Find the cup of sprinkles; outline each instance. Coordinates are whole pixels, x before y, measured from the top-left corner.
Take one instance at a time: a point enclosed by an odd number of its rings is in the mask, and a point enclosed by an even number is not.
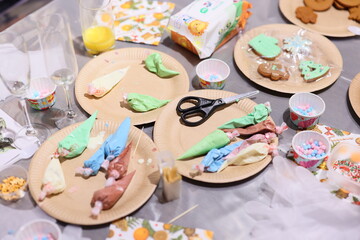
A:
[[[327,166],[328,170],[327,175],[329,182],[333,183],[346,190],[354,194],[359,195],[360,193],[360,146],[347,142],[341,142],[336,145],[333,149],[331,154],[327,162]]]
[[[44,219],[38,219],[31,221],[22,226],[17,232],[15,236],[15,240],[28,240],[26,239],[33,240],[61,240],[61,231],[57,224],[51,221]]]
[[[16,201],[24,197],[26,192],[28,183],[27,182],[27,170],[24,168],[18,165],[12,165],[0,171],[0,195],[1,199],[2,199],[9,202]]]
[[[43,110],[47,109],[51,107],[55,104],[56,98],[55,91],[56,93],[56,85],[49,80],[50,79],[42,78],[35,78],[37,79],[33,79],[30,87],[29,94],[27,98],[27,100],[32,108],[38,110]]]
[[[218,59],[213,58],[209,58],[211,59],[204,60],[199,63],[196,68],[196,73],[199,79],[199,83],[201,88],[210,89],[223,89],[225,85],[225,82],[228,77],[230,73],[230,69],[228,65],[223,61]]]
[[[294,136],[292,140],[292,147],[294,151],[294,159],[299,165],[304,167],[312,171],[316,170],[316,167],[320,165],[323,161],[329,155],[331,148],[330,142],[329,142],[328,138],[321,134],[317,132],[313,131],[301,131]]]
[[[308,129],[314,127],[319,121],[320,116],[324,113],[326,105],[322,98],[312,93],[303,92],[301,93],[297,93],[292,96],[289,100],[290,116],[291,121],[293,122],[298,129]]]

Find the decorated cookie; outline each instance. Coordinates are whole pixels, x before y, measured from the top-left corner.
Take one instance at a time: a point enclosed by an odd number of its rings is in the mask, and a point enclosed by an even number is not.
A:
[[[258,71],[262,76],[270,78],[270,79],[275,81],[280,80],[288,80],[290,75],[289,74],[286,67],[284,67],[280,64],[276,63],[263,63],[258,66]]]
[[[269,60],[273,60],[278,56],[281,54],[281,48],[277,45],[279,41],[275,38],[267,36],[263,34],[260,34],[250,40],[248,44],[256,54],[265,59]]]
[[[286,38],[282,41],[284,42],[283,49],[288,52],[292,54],[297,54],[299,53],[306,54],[310,52],[310,47],[309,47],[312,43],[310,40],[304,39],[300,36],[298,35],[295,35],[297,36]]]
[[[317,14],[309,7],[301,6],[302,7],[298,7],[295,12],[296,13],[296,17],[302,21],[302,22],[306,24],[309,23],[316,23],[317,18]]]
[[[301,74],[306,82],[312,82],[322,77],[327,74],[330,69],[330,67],[315,63],[312,61],[302,61],[301,63],[300,61],[299,69],[301,70]]]
[[[360,5],[356,7],[349,8],[349,12],[350,14],[348,18],[354,20],[358,22],[360,22]]]
[[[336,0],[338,3],[345,7],[355,7],[360,5],[360,0]]]
[[[335,0],[304,0],[305,7],[306,6],[311,8],[315,11],[325,11],[329,9],[332,5],[334,1]]]

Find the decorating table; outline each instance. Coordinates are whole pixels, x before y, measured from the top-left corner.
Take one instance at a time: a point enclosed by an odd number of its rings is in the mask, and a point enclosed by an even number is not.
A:
[[[177,225],[189,227],[207,229],[213,231],[215,239],[243,239],[248,233],[252,227],[253,221],[244,211],[243,205],[249,201],[259,199],[262,183],[270,165],[254,175],[242,180],[226,183],[211,183],[183,177],[180,199],[164,203],[159,201],[161,193],[160,189],[156,189],[153,195],[140,207],[129,215],[135,217],[162,222],[167,222],[197,204],[197,207],[173,223]],[[292,24],[285,15],[294,14],[286,12],[283,16],[277,0],[256,0],[251,2],[252,6],[249,10],[252,14],[248,20],[244,30],[213,53],[211,57],[222,60],[230,66],[230,74],[227,79],[224,89],[218,91],[226,91],[238,94],[257,90],[261,91],[252,100],[258,103],[270,102],[272,110],[271,117],[277,126],[286,121],[290,128],[279,137],[279,154],[284,157],[291,145],[291,140],[296,131],[290,120],[289,99],[292,94],[283,89],[276,92],[276,86],[263,86],[257,82],[249,79],[238,66],[247,60],[241,57],[235,61],[234,50],[238,42],[251,30],[269,24]],[[320,118],[320,123],[339,129],[355,133],[360,133],[360,120],[349,96],[349,89],[350,85],[360,69],[360,36],[326,37],[336,46],[342,57],[343,65],[335,82],[319,88],[314,92],[326,102],[326,109]],[[22,34],[27,41],[31,41],[36,35],[36,19],[43,14],[59,12],[65,15],[70,24],[78,65],[80,70],[90,61],[101,57],[101,55],[94,58],[87,55],[83,45],[80,22],[78,0],[54,0],[8,28]],[[196,65],[202,61],[198,56],[175,43],[169,38],[169,33],[165,31],[158,46],[129,42],[117,41],[115,49],[134,48],[143,48],[162,52],[179,61],[189,75],[189,91],[200,90],[196,70]],[[0,205],[1,219],[0,238],[19,229],[23,225],[31,220],[41,218],[54,220],[35,203],[28,192],[23,200],[10,204],[4,203]],[[61,109],[66,109],[65,95],[59,87],[56,92],[56,102],[52,108],[42,111],[32,109],[28,106],[31,121],[46,124],[53,135],[58,131],[54,123]],[[109,231],[109,223],[82,226],[83,236],[92,239],[105,239]],[[0,108],[13,118],[19,119],[22,112],[16,98],[10,97],[0,103]],[[70,90],[75,112],[79,115],[81,120],[85,120],[89,115],[82,107],[77,100],[74,87],[76,83],[71,86]],[[136,125],[136,127],[144,132],[153,139],[154,122]],[[173,15],[192,2],[191,0],[171,0],[175,5]],[[21,159],[18,164],[28,169],[31,159]],[[331,53],[328,58],[336,62],[338,55]],[[60,221],[55,222],[63,229],[68,223]],[[313,27],[308,27],[308,32]]]

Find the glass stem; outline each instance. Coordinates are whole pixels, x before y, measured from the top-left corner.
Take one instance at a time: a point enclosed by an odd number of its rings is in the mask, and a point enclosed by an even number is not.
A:
[[[25,114],[26,126],[26,135],[28,136],[32,136],[36,135],[36,131],[32,125],[32,124],[29,117],[28,111],[26,106],[26,102],[24,98],[21,98],[20,101],[21,107],[22,107]]]
[[[69,91],[69,86],[67,85],[65,85],[63,86],[66,98],[67,108],[67,117],[71,119],[76,117],[76,113],[73,111],[71,103],[71,99]]]

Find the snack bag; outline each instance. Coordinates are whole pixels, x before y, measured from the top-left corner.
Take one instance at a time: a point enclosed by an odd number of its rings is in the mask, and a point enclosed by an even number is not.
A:
[[[193,2],[171,17],[168,25],[171,35],[171,39],[175,42],[198,55],[201,59],[209,57],[216,49],[220,47],[237,34],[240,30],[244,28],[247,20],[252,14],[247,10],[253,6],[246,1],[234,0],[198,0]]]

